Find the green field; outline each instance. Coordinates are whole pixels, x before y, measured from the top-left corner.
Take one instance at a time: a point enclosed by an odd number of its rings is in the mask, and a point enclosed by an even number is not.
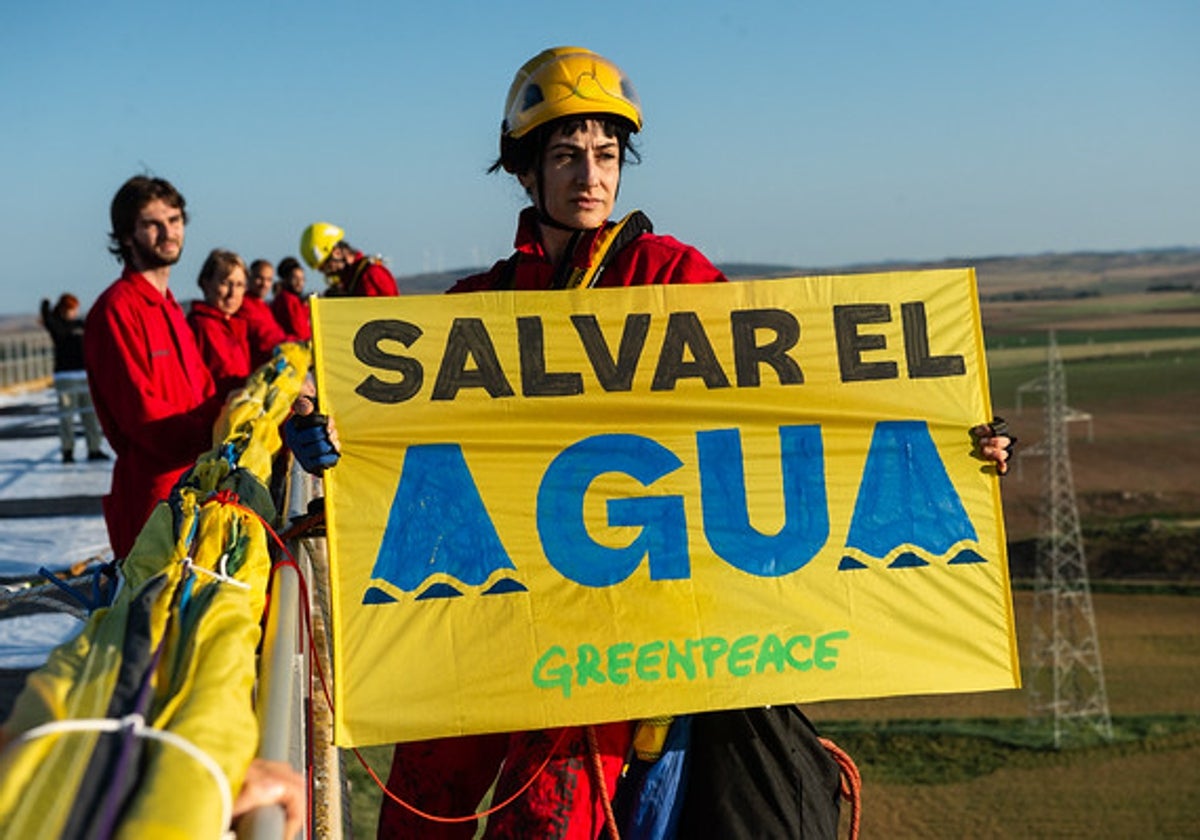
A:
[[[1118,403],[1125,410],[1134,401],[1200,393],[1200,346],[1194,349],[1122,356],[1064,359],[1069,404],[1097,412],[1111,403]],[[1013,405],[1018,387],[1045,376],[1046,366],[1043,347],[1040,361],[1010,366],[990,366],[989,383],[995,404]],[[1027,398],[1026,403],[1036,410],[1041,403]]]
[[[1142,327],[1121,329],[1083,330],[1062,329],[1055,332],[1056,343],[1062,348],[1084,345],[1153,341],[1183,338],[1200,338],[1200,328],[1184,327],[1155,328]],[[1039,348],[1044,351],[1049,342],[1049,331],[1044,329],[1001,332],[997,330],[985,333],[985,346],[989,354],[996,351],[1018,348]]]

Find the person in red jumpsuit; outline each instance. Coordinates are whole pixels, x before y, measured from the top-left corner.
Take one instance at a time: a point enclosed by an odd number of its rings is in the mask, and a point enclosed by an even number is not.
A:
[[[630,237],[626,244],[604,248],[602,233],[613,228],[612,214],[626,157],[634,153],[629,137],[641,128],[641,110],[631,84],[616,65],[585,49],[561,48],[542,52],[519,71],[509,96],[496,166],[516,176],[532,204],[519,215],[514,254],[486,272],[459,280],[450,292],[503,289],[544,290],[577,285],[581,275],[593,268],[593,286],[720,282],[726,279],[698,250],[671,237],[655,234],[641,214],[623,220]],[[586,727],[453,738],[396,745],[388,788],[400,798],[431,814],[470,815],[499,772],[493,801],[504,800],[537,773],[532,786],[512,804],[489,817],[485,837],[594,838],[602,835],[606,822],[605,800],[611,800],[634,732],[634,723],[625,721]],[[379,830],[380,838],[471,838],[476,830],[474,823],[447,824],[428,821],[384,798]],[[536,771],[553,749],[553,755],[542,773]],[[586,87],[585,96],[570,95],[580,85]]]
[[[289,256],[280,261],[277,267],[278,279],[278,288],[271,304],[272,311],[281,328],[295,341],[309,341],[312,336],[312,331],[308,305],[304,296],[305,273],[298,260]]]
[[[247,339],[249,344],[251,370],[258,368],[270,358],[276,346],[285,341],[294,340],[279,324],[266,297],[270,291],[275,277],[275,269],[268,260],[255,259],[246,272],[245,293],[240,307],[233,317],[245,324]]]
[[[246,268],[240,256],[230,251],[215,248],[208,256],[197,278],[205,299],[193,303],[187,319],[195,337],[200,354],[213,378],[219,396],[223,399],[233,390],[244,385],[253,368],[251,358],[252,351],[248,336],[248,321],[236,317],[243,307],[246,285]]]
[[[167,180],[135,175],[118,190],[111,204],[111,252],[124,264],[122,275],[102,293],[88,314],[84,332],[84,356],[93,403],[102,428],[116,456],[110,493],[103,499],[104,516],[115,558],[126,557],[156,502],[166,497],[177,480],[211,444],[212,427],[222,404],[198,350],[183,311],[168,287],[171,269],[181,256],[187,217],[184,198]]]
[[[329,283],[328,296],[366,297],[375,296],[396,296],[400,293],[395,279],[379,257],[368,257],[347,242],[342,228],[325,222],[315,222],[304,229],[300,241],[301,256],[310,267],[321,272]]]

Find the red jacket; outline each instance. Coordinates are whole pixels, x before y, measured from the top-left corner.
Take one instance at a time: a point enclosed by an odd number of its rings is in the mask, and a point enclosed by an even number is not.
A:
[[[698,250],[669,236],[645,233],[632,241],[617,253],[596,284],[600,287],[690,283],[725,282],[725,276]],[[514,290],[548,290],[556,267],[548,260],[538,233],[536,210],[528,207],[520,216],[515,242],[517,262],[513,285]],[[449,291],[453,293],[490,290],[500,285],[508,260],[496,262],[490,271],[465,278],[457,282]],[[592,250],[598,231],[585,233],[575,250],[574,267],[585,268],[590,264]]]
[[[288,336],[298,341],[309,341],[312,336],[311,324],[308,304],[304,298],[287,288],[281,288],[275,296],[271,304],[271,308],[278,323]]]
[[[166,497],[177,480],[211,444],[212,426],[222,405],[179,305],[169,290],[164,297],[144,276],[127,270],[102,294],[90,310],[84,332],[85,363],[95,411],[115,455],[111,493],[102,500],[114,557],[126,557],[156,502]]]
[[[236,317],[228,317],[218,309],[202,301],[195,301],[186,319],[193,332],[199,352],[215,383],[218,394],[223,400],[233,390],[244,385],[253,368],[251,362],[251,349],[248,339],[247,321]]]
[[[615,791],[633,737],[633,722],[612,722],[591,727],[596,737],[594,754],[585,728],[470,736],[397,744],[387,788],[399,797],[429,812],[458,815],[471,813],[494,780],[498,797],[509,795],[531,778],[534,782],[514,803],[489,817],[485,837],[555,837],[564,840],[584,840],[604,836],[605,817],[593,762],[598,762],[606,791]],[[727,279],[699,251],[672,238],[644,233],[615,254],[599,281],[598,286],[628,286],[673,283],[723,282]],[[534,210],[522,212],[516,237],[517,263],[512,287],[517,290],[549,289],[555,268],[548,260],[539,238]],[[450,824],[430,822],[384,798],[381,809],[379,838],[421,837],[425,840],[469,840],[477,829],[473,822]],[[508,260],[498,262],[490,271],[458,281],[449,292],[489,291],[501,283]],[[596,232],[585,235],[576,248],[576,267],[588,267]]]
[[[243,304],[234,315],[235,319],[244,323],[246,328],[246,337],[249,346],[251,371],[256,369],[269,360],[276,346],[291,339],[276,319],[271,307],[263,300],[247,295],[243,298]]]
[[[399,292],[397,284],[391,272],[377,259],[365,257],[362,252],[356,252],[354,261],[348,264],[337,274],[338,284],[330,289],[330,295],[367,297],[374,296],[398,296]]]

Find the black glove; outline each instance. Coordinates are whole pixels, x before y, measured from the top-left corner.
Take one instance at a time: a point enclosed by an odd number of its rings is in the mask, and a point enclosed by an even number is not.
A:
[[[318,476],[327,468],[334,466],[339,461],[340,455],[329,436],[327,416],[321,414],[313,413],[306,415],[292,415],[284,424],[284,440],[286,445],[307,472]]]

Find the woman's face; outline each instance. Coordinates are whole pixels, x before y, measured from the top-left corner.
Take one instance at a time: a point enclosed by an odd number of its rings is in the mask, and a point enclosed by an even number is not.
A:
[[[532,173],[521,176],[521,184],[538,200],[544,201],[543,212],[560,224],[579,229],[594,229],[599,227],[612,215],[620,180],[620,150],[617,138],[606,135],[600,122],[588,119],[571,134],[558,132],[550,137],[543,155],[541,197]]]
[[[202,287],[206,302],[220,311],[227,316],[231,316],[239,310],[242,304],[246,288],[246,275],[244,269],[235,265],[225,274],[206,280]]]

